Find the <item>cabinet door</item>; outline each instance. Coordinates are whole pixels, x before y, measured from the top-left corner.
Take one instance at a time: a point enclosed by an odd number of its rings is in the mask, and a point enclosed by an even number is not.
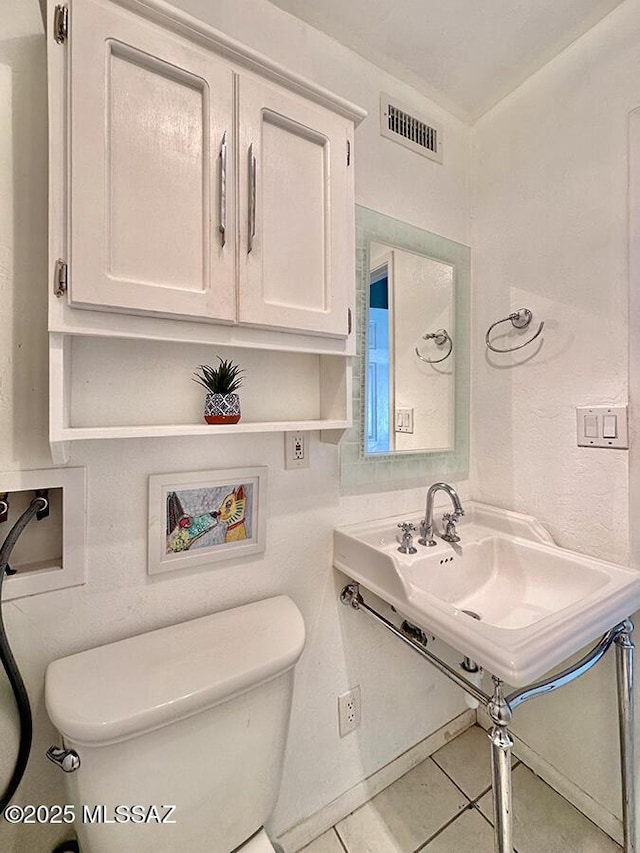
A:
[[[239,106],[240,255],[239,322],[344,337],[349,333],[348,311],[354,286],[352,170],[347,162],[352,124],[345,119],[272,83],[246,75],[239,79]]]
[[[70,39],[70,303],[75,306],[229,321],[235,321],[235,249],[232,127],[234,74],[229,66],[196,45],[104,0],[73,0]]]

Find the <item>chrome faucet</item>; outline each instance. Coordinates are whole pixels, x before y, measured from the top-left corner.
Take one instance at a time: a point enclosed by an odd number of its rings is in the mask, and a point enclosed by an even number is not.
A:
[[[433,509],[435,493],[442,490],[450,497],[454,512],[445,515],[446,528],[442,538],[446,541],[457,542],[460,538],[456,535],[455,524],[464,513],[460,499],[453,486],[441,482],[431,485],[427,492],[425,516],[420,525],[420,533],[419,544],[427,546],[433,546],[437,544],[434,538]]]

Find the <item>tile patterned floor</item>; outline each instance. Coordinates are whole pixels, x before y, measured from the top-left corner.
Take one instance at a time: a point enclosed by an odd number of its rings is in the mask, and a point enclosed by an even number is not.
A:
[[[303,853],[443,853],[493,853],[493,843],[490,759],[486,733],[475,725],[441,749],[305,848]],[[622,849],[596,826],[522,764],[513,760],[514,841],[517,853],[618,853]]]

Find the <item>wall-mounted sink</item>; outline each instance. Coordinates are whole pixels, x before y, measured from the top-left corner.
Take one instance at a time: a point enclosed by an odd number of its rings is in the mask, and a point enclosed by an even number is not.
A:
[[[353,580],[359,582],[411,620],[459,650],[511,685],[521,687],[535,680],[640,608],[640,573],[622,566],[559,548],[533,518],[467,502],[467,515],[459,525],[460,543],[447,543],[438,538],[436,547],[427,548],[418,544],[416,555],[398,553],[397,524],[411,519],[417,527],[419,518],[398,517],[334,530],[334,565]]]

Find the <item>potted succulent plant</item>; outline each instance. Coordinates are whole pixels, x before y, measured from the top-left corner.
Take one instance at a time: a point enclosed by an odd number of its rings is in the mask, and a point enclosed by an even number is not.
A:
[[[238,422],[241,416],[239,396],[236,392],[242,384],[244,371],[230,360],[223,359],[218,356],[219,365],[215,367],[208,365],[199,365],[199,372],[194,373],[193,379],[207,390],[205,401],[204,418],[208,424],[234,424]]]

